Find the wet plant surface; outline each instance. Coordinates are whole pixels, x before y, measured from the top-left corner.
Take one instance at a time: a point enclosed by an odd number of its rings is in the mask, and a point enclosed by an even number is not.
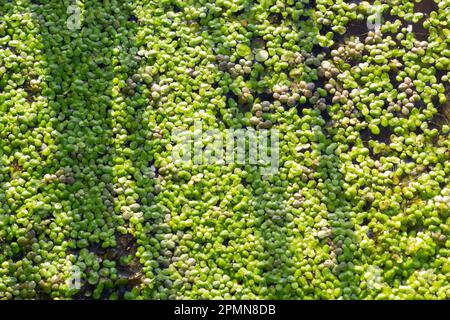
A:
[[[450,94],[449,0],[325,1],[189,1],[104,0],[70,4],[47,0],[19,0],[0,3],[0,299],[449,299],[450,281],[449,246]],[[204,130],[213,129],[224,135],[231,130],[276,130],[279,134],[279,165],[275,174],[266,174],[260,164],[177,162],[173,157],[174,129],[192,131],[201,119]],[[204,150],[213,142],[207,138],[199,143]]]

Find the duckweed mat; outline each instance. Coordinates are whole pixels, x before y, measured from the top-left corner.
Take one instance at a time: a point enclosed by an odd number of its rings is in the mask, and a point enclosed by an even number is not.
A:
[[[0,299],[450,299],[450,186],[450,0],[333,1],[329,0],[100,0],[1,0],[0,5]],[[221,151],[214,159],[206,150],[212,145],[222,151],[220,139],[201,138],[208,129],[224,137],[231,132],[272,132],[270,156],[278,159],[268,173],[262,161],[250,162],[250,153],[240,160],[224,161]],[[180,137],[201,151],[199,158],[174,159],[174,150]]]

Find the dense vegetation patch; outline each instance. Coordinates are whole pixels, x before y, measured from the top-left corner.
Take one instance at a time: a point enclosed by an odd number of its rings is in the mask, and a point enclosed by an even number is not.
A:
[[[331,1],[285,0],[105,0],[101,1],[5,0],[0,2],[0,299],[218,299],[442,299],[450,297],[450,138],[450,0]],[[217,164],[173,161],[173,129],[192,130],[199,119],[205,128],[222,132],[235,129],[276,130],[280,133],[278,173],[267,175],[256,165],[235,163]]]

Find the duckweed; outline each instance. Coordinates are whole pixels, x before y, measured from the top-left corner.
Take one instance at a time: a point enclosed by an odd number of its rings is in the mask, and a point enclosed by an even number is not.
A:
[[[448,299],[450,295],[450,125],[450,55],[449,0],[329,1],[172,0],[84,1],[17,0],[0,2],[0,299]],[[183,161],[172,158],[175,140],[182,137],[201,150],[219,139],[198,139],[202,133],[195,124],[202,120],[203,131],[212,130],[222,137],[232,130],[279,131],[277,171],[268,175],[259,164],[234,161],[204,162],[201,157]],[[175,129],[191,134],[175,135]]]

